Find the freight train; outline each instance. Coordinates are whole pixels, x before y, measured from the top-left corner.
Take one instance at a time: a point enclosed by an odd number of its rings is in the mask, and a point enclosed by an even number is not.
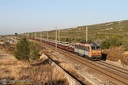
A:
[[[89,59],[96,60],[100,60],[102,57],[102,51],[99,44],[93,43],[86,43],[88,42],[84,43],[79,43],[71,44],[67,42],[63,42],[59,41],[56,42],[56,41],[44,39],[36,37],[35,40],[40,41],[47,44],[54,46],[58,46],[56,47],[66,51],[77,54],[81,56],[83,56]]]

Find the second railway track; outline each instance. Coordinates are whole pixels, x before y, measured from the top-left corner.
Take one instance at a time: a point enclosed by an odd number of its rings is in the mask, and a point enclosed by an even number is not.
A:
[[[128,70],[115,65],[113,65],[104,61],[96,61],[95,63],[102,67],[107,69],[110,70],[114,70],[119,74],[124,75],[127,79],[128,77]]]

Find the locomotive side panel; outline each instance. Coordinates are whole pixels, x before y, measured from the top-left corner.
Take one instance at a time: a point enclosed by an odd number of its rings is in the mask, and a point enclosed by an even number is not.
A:
[[[79,49],[75,47],[74,50],[74,52],[78,54],[79,53]]]
[[[75,49],[74,47],[75,51],[75,53],[79,54],[81,56],[90,57],[90,51],[88,47],[89,46],[79,45],[81,44],[77,45],[79,44],[75,45]]]

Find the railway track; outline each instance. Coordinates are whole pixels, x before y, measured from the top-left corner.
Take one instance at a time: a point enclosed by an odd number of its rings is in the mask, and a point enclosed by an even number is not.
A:
[[[128,70],[115,65],[113,65],[104,61],[96,61],[95,63],[104,68],[109,70],[113,70],[119,74],[121,77],[123,74],[124,77],[128,78]],[[121,75],[120,75],[120,74],[121,74]]]
[[[102,63],[102,68],[101,66],[98,65],[92,61],[86,59],[77,55],[70,53],[66,51],[64,51],[60,49],[57,50],[57,51],[62,54],[69,58],[70,58],[82,64],[87,66],[92,69],[99,72],[108,78],[111,83],[111,84],[120,85],[128,85],[128,79],[127,70],[125,71],[123,71],[124,74],[127,74],[125,76],[121,74],[114,71],[117,70],[116,71],[120,72],[120,71],[123,72],[120,70],[115,68],[117,67],[114,68],[112,68],[110,69],[115,69],[113,70],[109,70],[105,68],[103,68],[103,66],[105,66],[106,65]],[[45,46],[53,50],[55,50],[55,48],[56,47],[50,46],[47,44],[43,43]],[[99,64],[101,64],[100,62]],[[111,65],[110,67],[112,67]]]
[[[97,65],[91,61],[86,59],[83,59],[83,58],[73,54],[69,53],[69,54],[66,52],[59,51],[60,53],[69,57],[76,61],[85,65],[97,71],[110,78],[111,81],[110,82],[114,84],[124,85],[128,85],[128,75],[124,76],[125,75],[119,75],[121,74],[114,72],[116,71],[106,69],[102,67],[101,67],[98,65]]]

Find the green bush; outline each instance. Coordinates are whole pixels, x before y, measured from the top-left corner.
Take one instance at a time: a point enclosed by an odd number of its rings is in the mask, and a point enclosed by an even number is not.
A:
[[[21,60],[26,61],[35,60],[40,58],[39,49],[37,48],[36,44],[33,43],[28,41],[26,38],[21,38],[17,45],[16,46],[14,53],[14,55],[17,60]]]
[[[101,48],[104,49],[109,49],[111,47],[116,47],[121,46],[122,43],[119,37],[115,36],[111,36],[113,37],[108,37],[104,40],[101,42]]]
[[[125,40],[125,42],[123,42],[123,46],[125,51],[128,51],[128,40]]]
[[[14,53],[15,58],[19,60],[29,61],[30,51],[29,45],[29,41],[25,38],[21,38],[17,45],[16,46]]]
[[[37,48],[37,44],[36,44],[32,42],[30,42],[30,48],[29,46],[30,50],[30,59],[32,60],[36,60],[40,58],[39,49]]]
[[[112,47],[117,47],[121,45],[121,43],[120,38],[116,36],[113,36],[109,38],[111,48]]]
[[[105,39],[105,40],[101,42],[101,48],[104,49],[109,49],[110,45],[110,43],[108,39]]]

